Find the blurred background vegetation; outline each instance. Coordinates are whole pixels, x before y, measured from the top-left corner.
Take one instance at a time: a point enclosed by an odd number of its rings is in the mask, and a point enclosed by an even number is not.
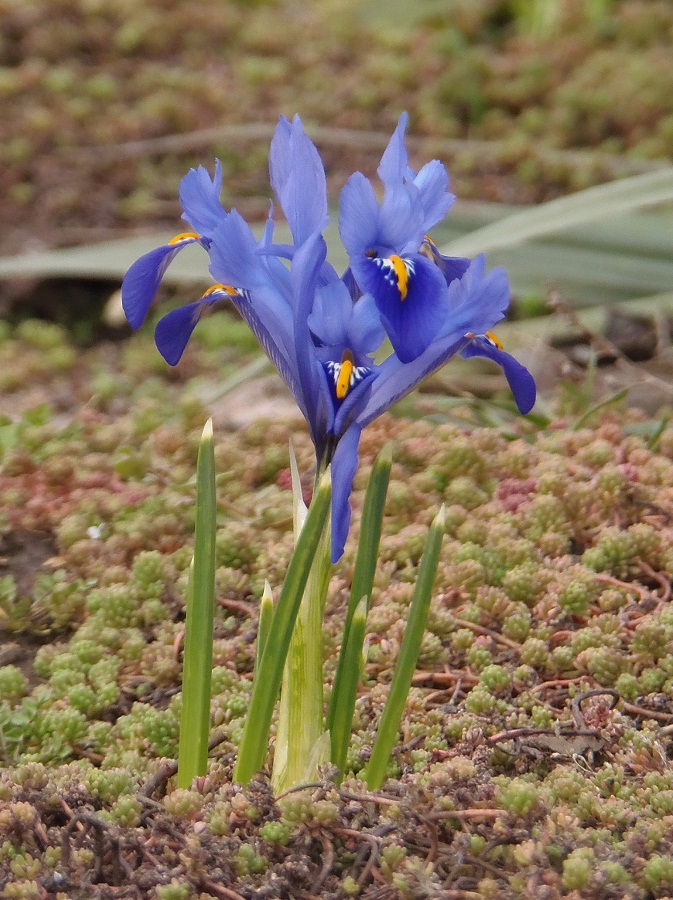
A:
[[[538,202],[617,177],[655,170],[673,155],[673,5],[667,0],[536,0],[416,0],[411,14],[407,3],[378,0],[202,0],[198,3],[163,0],[0,0],[0,254],[86,243],[157,225],[174,228],[178,217],[177,186],[187,167],[219,157],[224,165],[225,201],[252,217],[265,215],[268,200],[267,139],[279,114],[300,114],[323,152],[334,196],[346,176],[359,167],[370,175],[401,110],[409,109],[412,154],[419,162],[436,155],[448,164],[459,197],[511,204]]]

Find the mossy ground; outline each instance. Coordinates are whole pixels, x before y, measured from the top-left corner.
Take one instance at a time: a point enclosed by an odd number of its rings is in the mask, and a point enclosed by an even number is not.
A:
[[[673,771],[669,761],[673,728],[673,539],[673,426],[633,410],[609,407],[575,428],[576,413],[540,425],[509,415],[501,427],[482,427],[484,405],[466,404],[432,420],[385,417],[365,431],[354,499],[356,528],[369,466],[385,440],[394,439],[394,463],[369,630],[369,653],[345,782],[338,791],[329,781],[275,801],[264,778],[244,790],[231,783],[232,762],[247,708],[259,598],[266,578],[278,589],[292,545],[287,443],[291,435],[304,473],[312,467],[312,449],[301,421],[281,417],[230,430],[224,418],[216,422],[219,515],[212,718],[214,741],[209,774],[190,791],[176,791],[169,762],[176,755],[185,589],[193,526],[194,468],[208,392],[228,368],[250,358],[250,346],[227,342],[227,314],[219,313],[207,344],[197,338],[177,370],[168,370],[154,353],[149,332],[124,343],[77,351],[63,331],[27,321],[0,344],[6,392],[15,413],[0,428],[2,528],[0,730],[4,771],[0,780],[0,887],[9,898],[206,897],[500,897],[662,898],[673,894]],[[424,645],[388,780],[376,796],[359,781],[399,648],[425,531],[440,504],[446,503],[448,527]],[[332,581],[325,626],[327,677],[333,670],[354,556],[353,537]]]

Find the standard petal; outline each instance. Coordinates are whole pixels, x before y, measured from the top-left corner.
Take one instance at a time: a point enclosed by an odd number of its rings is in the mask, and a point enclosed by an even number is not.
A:
[[[369,251],[375,250],[378,255],[384,256],[394,253],[416,252],[420,246],[425,234],[423,209],[418,199],[418,192],[412,183],[399,183],[385,191],[383,202],[379,207],[372,184],[359,172],[351,176],[341,192],[340,201],[339,229],[343,245],[348,253],[355,273],[355,262]]]
[[[424,228],[426,232],[443,220],[455,200],[455,195],[449,192],[449,178],[444,165],[437,160],[433,160],[422,167],[414,179],[414,184],[418,191],[420,202],[423,208],[424,216]]]
[[[353,303],[347,288],[343,281],[336,279],[317,290],[312,310],[309,316],[308,324],[311,331],[323,345],[333,346],[346,345],[347,341],[347,331],[353,309]]]
[[[404,141],[404,137],[409,118],[407,112],[402,112],[395,130],[383,154],[377,171],[380,179],[384,185],[399,183],[413,175],[408,165],[408,155]]]
[[[138,329],[142,324],[147,314],[164,274],[170,263],[183,247],[192,243],[201,242],[197,233],[181,236],[170,243],[155,249],[144,255],[134,262],[125,275],[122,285],[122,305],[126,318],[133,329]]]
[[[332,502],[331,535],[332,542],[331,557],[331,562],[336,563],[342,556],[349,530],[351,517],[350,498],[354,478],[358,462],[358,446],[361,433],[361,428],[356,424],[352,424],[338,442],[332,461]]]
[[[271,182],[288,221],[295,245],[299,246],[315,232],[323,229],[328,219],[325,172],[318,151],[305,132],[300,118],[295,116],[291,125],[282,117],[272,140],[270,159]]]
[[[418,251],[427,229],[425,225],[423,208],[416,187],[411,183],[404,183],[390,188],[386,187],[383,202],[380,207],[378,241],[371,245],[384,256],[390,253],[406,254]]]
[[[215,173],[212,179],[206,169],[202,166],[190,170],[182,180],[179,190],[179,196],[183,211],[183,217],[197,233],[205,238],[209,238],[218,226],[228,215],[220,203],[220,195],[222,180],[222,172],[221,165],[218,159],[216,163]]]
[[[212,243],[209,248],[210,262],[210,271],[216,281],[250,290],[268,287],[272,280],[279,297],[284,297],[286,304],[290,304],[291,290],[289,272],[266,248],[260,245],[249,226],[236,210],[232,210],[227,219],[219,225],[212,237]]]
[[[536,386],[533,377],[527,369],[513,357],[502,349],[494,344],[492,339],[485,335],[475,335],[460,353],[463,358],[482,357],[487,358],[498,364],[503,370],[519,410],[524,415],[531,411],[535,403],[536,397]]]
[[[378,230],[379,208],[374,190],[370,182],[360,172],[356,172],[349,178],[340,195],[339,230],[342,242],[351,259],[358,258],[371,248],[376,240]]]
[[[353,304],[347,334],[347,345],[353,349],[357,364],[365,364],[366,360],[362,356],[366,357],[376,352],[385,339],[385,331],[382,324],[380,314],[377,308],[373,297],[369,294],[365,294]]]
[[[404,363],[409,362],[421,355],[431,343],[450,315],[447,286],[442,274],[435,265],[424,257],[417,254],[411,257],[363,258],[354,268],[361,287],[373,296],[386,331],[397,356]]]

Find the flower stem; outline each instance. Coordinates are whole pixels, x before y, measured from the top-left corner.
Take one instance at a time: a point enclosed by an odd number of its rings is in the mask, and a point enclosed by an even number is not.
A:
[[[204,428],[198,455],[197,470],[196,521],[194,556],[190,569],[187,596],[187,611],[185,631],[182,695],[177,781],[180,788],[189,788],[195,776],[206,775],[209,736],[214,604],[216,509],[215,471],[212,420],[209,419]]]

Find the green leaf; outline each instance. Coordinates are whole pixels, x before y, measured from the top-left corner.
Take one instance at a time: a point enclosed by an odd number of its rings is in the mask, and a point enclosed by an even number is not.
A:
[[[388,696],[379,725],[372,753],[363,778],[371,791],[378,789],[383,782],[390,754],[397,740],[399,725],[403,714],[421,646],[439,560],[440,551],[445,528],[445,510],[443,506],[430,527],[409,612],[408,620]]]
[[[196,523],[194,556],[190,572],[187,602],[184,650],[182,698],[177,779],[179,788],[188,788],[196,776],[206,775],[209,739],[214,607],[216,511],[215,469],[212,421],[210,418],[204,428],[197,461]]]
[[[268,735],[275,703],[278,696],[284,666],[295,622],[312,565],[330,509],[331,501],[331,480],[329,470],[323,476],[311,502],[305,524],[297,541],[276,607],[254,681],[247,718],[234,772],[234,779],[246,784],[263,765],[268,747]]]
[[[598,186],[515,213],[495,223],[488,225],[450,243],[442,248],[442,252],[450,255],[471,256],[481,252],[487,253],[499,248],[512,246],[529,240],[543,237],[601,219],[611,219],[632,210],[673,200],[673,166],[660,171],[640,175]]]
[[[359,542],[340,654],[331,697],[327,720],[327,727],[331,734],[331,759],[343,774],[351,731],[358,677],[353,678],[353,661],[359,657],[364,639],[364,628],[352,631],[353,619],[363,600],[371,596],[378,556],[384,508],[392,464],[392,447],[388,444],[379,453],[372,469],[365,497],[361,522]]]

